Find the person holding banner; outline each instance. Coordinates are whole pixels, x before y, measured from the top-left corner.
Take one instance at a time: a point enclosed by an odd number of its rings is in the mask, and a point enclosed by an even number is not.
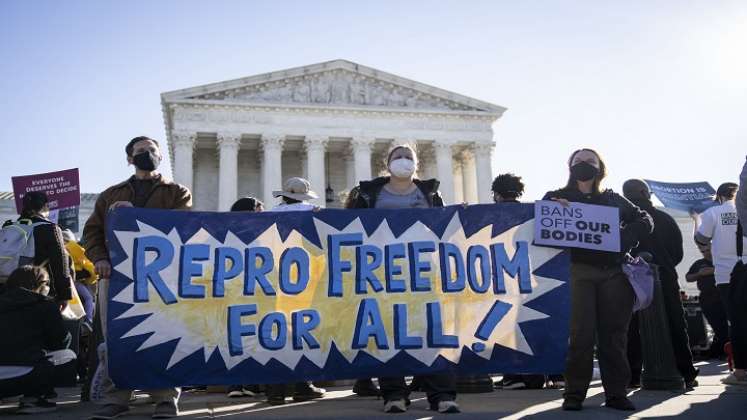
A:
[[[519,198],[523,195],[525,186],[522,181],[522,178],[511,173],[506,173],[497,176],[493,181],[491,186],[491,190],[493,194],[493,199],[495,203],[519,203]]]
[[[287,180],[283,190],[273,192],[274,197],[282,197],[283,202],[269,211],[308,211],[313,210],[317,207],[306,201],[318,197],[310,188],[310,183],[304,178],[294,177]],[[285,398],[292,391],[293,400],[298,402],[321,398],[325,395],[326,390],[315,386],[311,381],[304,381],[293,384],[267,384],[265,390],[268,405],[282,405],[286,403]],[[230,212],[250,212],[255,213],[264,211],[264,203],[253,197],[243,197],[235,202],[231,207]],[[243,385],[231,385],[229,389],[228,397],[249,396],[254,396],[253,392]]]
[[[387,155],[386,165],[390,176],[381,177],[367,181],[363,181],[356,187],[351,190],[348,200],[349,208],[366,208],[389,209],[416,208],[443,207],[444,203],[438,190],[439,180],[421,180],[414,178],[418,163],[414,147],[409,145],[397,145]],[[452,373],[425,375],[416,378],[421,389],[425,391],[431,409],[442,413],[459,413],[459,407],[456,402],[456,376]],[[384,411],[388,413],[401,413],[406,411],[409,404],[409,389],[403,377],[381,377],[379,381],[384,402]]]
[[[140,136],[129,141],[125,148],[128,164],[134,165],[136,173],[127,180],[109,188],[99,195],[93,212],[85,224],[82,241],[86,246],[86,255],[93,263],[100,278],[97,317],[100,321],[104,337],[106,337],[106,312],[108,279],[111,274],[111,265],[105,237],[105,230],[107,215],[113,209],[120,207],[134,207],[187,210],[192,207],[192,197],[190,191],[184,186],[165,179],[157,170],[162,158],[158,142],[148,137]],[[129,404],[133,390],[118,389],[107,376],[104,381],[104,405],[92,415],[91,419],[109,419],[118,417],[129,411]],[[178,416],[178,402],[181,390],[177,388],[149,390],[156,404],[153,418],[169,418]]]
[[[634,404],[627,398],[626,388],[630,381],[631,375],[626,353],[628,328],[634,303],[634,292],[622,269],[623,256],[637,243],[639,237],[653,232],[653,222],[648,214],[612,190],[601,190],[600,185],[607,173],[606,166],[599,154],[591,149],[581,149],[572,153],[568,161],[569,177],[565,187],[547,193],[542,200],[554,200],[567,207],[572,202],[615,207],[619,209],[621,225],[621,249],[619,253],[577,248],[571,248],[571,312],[569,344],[565,373],[566,385],[562,409],[576,411],[581,410],[592,378],[594,349],[596,343],[607,407],[622,410],[635,410]]]

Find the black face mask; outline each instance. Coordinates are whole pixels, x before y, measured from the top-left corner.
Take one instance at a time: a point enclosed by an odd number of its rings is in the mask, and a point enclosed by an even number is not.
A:
[[[135,166],[137,168],[144,171],[151,171],[155,170],[158,166],[160,162],[158,156],[151,152],[146,151],[140,153],[133,156],[133,163]]]
[[[571,167],[571,174],[574,179],[583,182],[593,180],[598,174],[600,170],[587,162],[580,162]]]

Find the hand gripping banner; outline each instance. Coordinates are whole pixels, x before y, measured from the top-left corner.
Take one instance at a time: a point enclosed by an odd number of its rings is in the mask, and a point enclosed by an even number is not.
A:
[[[377,210],[322,210],[317,212],[213,213],[120,208],[108,216],[107,235],[113,269],[109,292],[107,339],[110,375],[118,387],[144,389],[195,384],[238,384],[406,375],[454,371],[460,373],[560,373],[563,369],[568,336],[569,258],[567,251],[533,245],[533,204],[503,204],[435,209]]]

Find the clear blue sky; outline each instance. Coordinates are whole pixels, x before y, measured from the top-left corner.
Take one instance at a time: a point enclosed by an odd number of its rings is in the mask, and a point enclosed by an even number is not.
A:
[[[441,1],[264,1],[62,1],[0,0],[0,144],[4,153],[0,170],[0,190],[11,190],[10,176],[80,167],[83,192],[96,192],[130,175],[122,148],[129,138],[142,134],[165,139],[159,94],[166,91],[340,58],[356,62],[507,107],[508,111],[495,127],[495,173],[512,171],[525,177],[528,200],[562,184],[566,177],[565,161],[571,150],[582,146],[598,148],[611,168],[607,185],[616,189],[630,176],[669,181],[707,180],[713,184],[736,179],[747,151],[747,1]],[[171,173],[167,161],[162,171]]]

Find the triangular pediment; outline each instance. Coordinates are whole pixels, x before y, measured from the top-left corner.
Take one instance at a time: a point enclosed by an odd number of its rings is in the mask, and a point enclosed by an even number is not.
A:
[[[478,112],[500,116],[505,108],[363,66],[344,60],[336,60],[328,62],[244,78],[165,93],[161,96],[164,102],[199,101],[256,104],[274,104],[316,106],[389,108],[410,110],[457,111]]]

